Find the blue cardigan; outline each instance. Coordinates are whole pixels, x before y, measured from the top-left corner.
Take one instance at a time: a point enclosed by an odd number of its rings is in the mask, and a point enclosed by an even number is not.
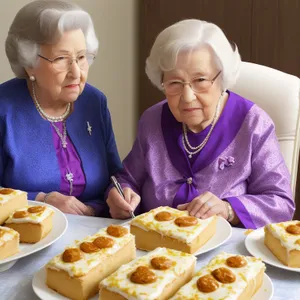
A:
[[[34,199],[38,192],[60,191],[60,170],[53,141],[50,124],[40,116],[32,100],[25,80],[19,79],[13,79],[0,85],[0,185],[6,187],[28,191],[28,199]],[[66,120],[68,134],[81,160],[86,182],[85,189],[79,200],[96,208],[97,215],[108,216],[108,211],[104,197],[105,191],[109,183],[109,177],[122,167],[116,145],[106,98],[103,93],[90,85],[86,84],[84,91],[74,103],[74,111]],[[92,136],[87,133],[87,120],[92,127]]]

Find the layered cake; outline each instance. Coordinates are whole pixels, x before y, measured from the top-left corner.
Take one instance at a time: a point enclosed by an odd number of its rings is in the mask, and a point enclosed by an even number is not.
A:
[[[19,233],[10,228],[0,226],[0,260],[6,258],[15,254],[20,251],[19,250]]]
[[[189,215],[187,211],[182,211],[168,207],[159,207],[146,213],[139,215],[131,221],[130,229],[131,233],[135,235],[136,239],[136,245],[138,249],[150,251],[158,247],[165,247],[189,253],[194,253],[198,250],[215,234],[216,228],[217,217],[215,216],[203,220]]]
[[[261,287],[265,270],[265,265],[260,259],[248,256],[242,256],[225,253],[221,253],[213,258],[209,263],[209,264],[196,273],[192,280],[180,289],[171,299],[174,300],[209,300],[213,299],[232,300],[250,300],[260,287]]]
[[[300,221],[293,220],[295,221],[290,221],[272,224],[266,225],[264,229],[265,233],[264,243],[277,258],[285,265],[291,267],[295,267],[300,268]]]
[[[13,213],[10,216],[6,221],[5,226],[9,227],[19,232],[20,236],[20,242],[25,243],[35,243],[39,241],[45,237],[52,229],[52,219],[54,212],[52,209],[46,206],[28,206],[17,210]]]
[[[19,190],[16,190],[8,188],[0,188],[0,225],[2,225],[10,215],[11,213],[20,208],[24,207],[28,205],[27,198],[27,193]]]
[[[158,248],[144,256],[140,257],[129,263],[120,267],[117,271],[102,281],[100,285],[99,300],[122,300],[126,299],[135,300],[162,300],[169,299],[178,289],[192,278],[196,259],[193,255],[171,249],[163,248]]]
[[[109,227],[102,229],[93,236],[89,236],[81,241],[76,241],[74,245],[67,247],[63,253],[56,256],[46,265],[47,275],[46,282],[48,286],[62,295],[74,300],[83,300],[93,296],[99,291],[99,282],[119,268],[120,266],[129,262],[136,257],[136,252],[134,236],[130,234],[128,229],[117,225],[110,225]]]

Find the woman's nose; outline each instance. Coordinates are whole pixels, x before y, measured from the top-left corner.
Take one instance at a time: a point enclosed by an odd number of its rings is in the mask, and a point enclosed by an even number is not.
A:
[[[183,88],[182,95],[182,100],[184,100],[186,102],[191,102],[195,99],[195,95],[193,90],[192,89],[189,84],[185,84]]]
[[[76,60],[73,60],[70,66],[69,73],[73,78],[79,78],[81,73],[81,70]]]

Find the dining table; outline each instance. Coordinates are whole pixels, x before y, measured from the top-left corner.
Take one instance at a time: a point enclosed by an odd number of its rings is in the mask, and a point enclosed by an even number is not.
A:
[[[9,269],[0,273],[0,300],[35,300],[40,298],[34,292],[32,285],[33,275],[48,262],[52,258],[63,251],[66,246],[71,244],[76,240],[82,239],[88,235],[96,233],[99,229],[107,226],[111,224],[119,224],[125,221],[106,218],[92,217],[73,215],[67,215],[68,227],[65,233],[61,238],[51,245],[44,249],[20,259]],[[300,300],[300,272],[286,270],[266,264],[266,273],[272,281],[274,288],[273,300]],[[225,243],[212,250],[197,256],[197,261],[196,270],[207,264],[211,258],[223,251],[230,253],[244,255],[250,255],[245,246],[246,230],[241,228],[232,228],[232,235]]]

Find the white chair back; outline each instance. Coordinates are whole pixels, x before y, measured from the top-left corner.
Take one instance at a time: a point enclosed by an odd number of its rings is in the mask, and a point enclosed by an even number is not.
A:
[[[279,142],[281,151],[291,175],[291,183],[294,196],[295,196],[297,176],[299,151],[299,102],[300,80],[298,77],[264,66],[247,62],[242,62],[239,77],[235,85],[231,90],[236,93],[254,102],[269,114],[275,124],[276,132]]]

